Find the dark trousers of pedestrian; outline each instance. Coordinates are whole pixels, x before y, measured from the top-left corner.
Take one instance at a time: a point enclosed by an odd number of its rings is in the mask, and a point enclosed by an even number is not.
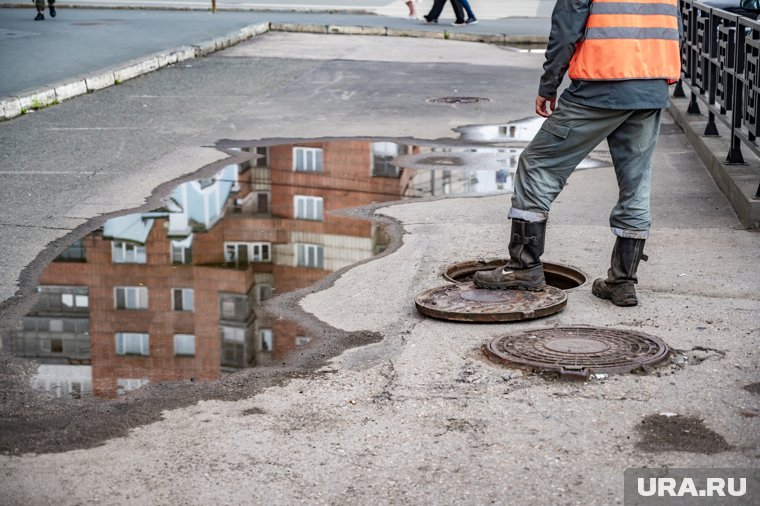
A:
[[[425,16],[427,20],[432,22],[438,19],[445,4],[447,0],[435,0],[431,9],[429,13]],[[449,0],[451,4],[455,14],[456,22],[461,23],[465,22],[463,8],[459,0]]]

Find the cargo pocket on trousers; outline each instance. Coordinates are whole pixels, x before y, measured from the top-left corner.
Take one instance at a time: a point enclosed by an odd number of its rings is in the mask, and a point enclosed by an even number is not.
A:
[[[570,131],[570,127],[557,122],[550,119],[548,119],[542,124],[541,129],[546,131],[563,139],[566,139]]]

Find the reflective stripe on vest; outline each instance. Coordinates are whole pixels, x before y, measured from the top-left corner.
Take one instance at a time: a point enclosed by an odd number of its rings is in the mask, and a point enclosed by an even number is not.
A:
[[[681,68],[679,41],[679,25],[681,21],[677,0],[592,0],[590,12],[586,25],[583,39],[579,41],[569,67],[568,74],[571,79],[590,80],[662,79],[671,81],[679,79]]]

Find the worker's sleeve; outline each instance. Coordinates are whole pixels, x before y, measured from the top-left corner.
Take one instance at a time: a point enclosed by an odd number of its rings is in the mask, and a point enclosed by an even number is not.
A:
[[[576,48],[577,42],[583,37],[586,23],[590,9],[591,0],[558,0],[553,11],[549,41],[545,55],[546,59],[543,67],[544,71],[540,81],[538,94],[545,98],[554,98],[565,74]]]

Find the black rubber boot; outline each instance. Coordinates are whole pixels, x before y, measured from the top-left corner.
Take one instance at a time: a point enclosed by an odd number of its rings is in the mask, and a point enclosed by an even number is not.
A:
[[[635,287],[637,281],[637,271],[640,261],[647,258],[643,251],[646,239],[637,239],[617,237],[611,256],[611,265],[606,279],[599,278],[595,280],[592,286],[592,294],[603,299],[608,299],[617,306],[635,306],[638,302]]]
[[[546,222],[529,222],[513,218],[511,236],[508,249],[510,257],[506,265],[492,270],[476,272],[473,280],[475,285],[480,288],[497,289],[510,289],[538,291],[546,286],[542,264],[539,257],[544,253]]]

